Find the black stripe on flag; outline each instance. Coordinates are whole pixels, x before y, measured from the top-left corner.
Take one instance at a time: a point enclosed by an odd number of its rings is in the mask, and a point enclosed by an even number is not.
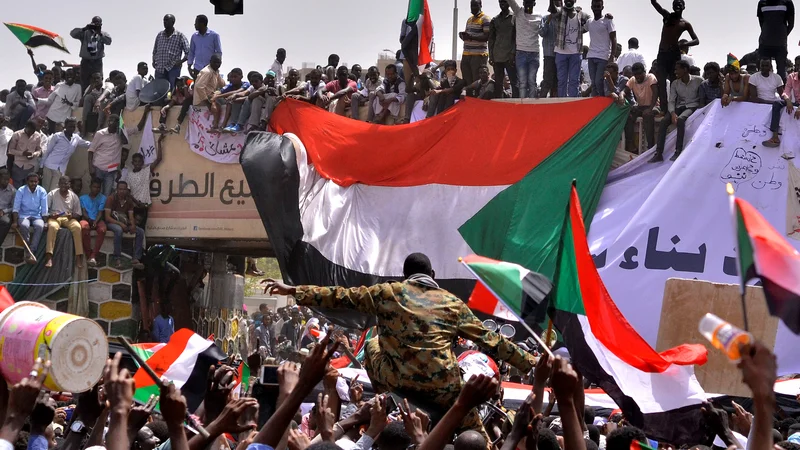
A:
[[[224,352],[215,345],[211,345],[210,347],[198,355],[192,371],[186,382],[181,388],[182,395],[186,398],[188,411],[193,413],[199,406],[202,402],[205,396],[207,387],[209,370],[212,365],[218,365],[220,361],[225,361],[228,357]]]
[[[602,389],[617,403],[629,423],[644,430],[650,438],[663,442],[667,442],[678,445],[685,444],[696,444],[703,441],[705,437],[702,427],[698,426],[702,420],[701,404],[658,413],[643,414],[635,400],[623,393],[612,376],[603,369],[594,353],[586,342],[582,327],[577,315],[556,309],[553,316],[554,325],[562,332],[565,344],[569,352],[572,365],[588,380]]]

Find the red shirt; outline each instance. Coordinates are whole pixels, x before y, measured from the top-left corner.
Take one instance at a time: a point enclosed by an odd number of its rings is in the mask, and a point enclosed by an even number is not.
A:
[[[348,79],[347,86],[342,87],[338,79],[333,81],[326,84],[325,87],[328,92],[334,94],[345,88],[349,87],[353,90],[344,96],[346,102],[349,104],[353,93],[357,92],[357,83],[354,81]]]

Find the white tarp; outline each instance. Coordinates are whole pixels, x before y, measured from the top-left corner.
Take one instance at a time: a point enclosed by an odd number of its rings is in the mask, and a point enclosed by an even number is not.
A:
[[[589,244],[601,275],[612,297],[628,320],[651,345],[656,346],[665,280],[675,277],[726,283],[738,283],[733,225],[725,183],[732,182],[736,189],[736,195],[748,201],[778,230],[785,230],[787,225],[787,194],[789,187],[789,162],[781,155],[794,156],[794,149],[800,148],[800,123],[783,112],[781,123],[783,131],[781,148],[767,148],[760,144],[771,136],[768,127],[771,105],[738,103],[723,109],[718,101],[692,115],[687,124],[685,151],[676,162],[648,164],[654,149],[610,173],[589,232]],[[800,372],[800,337],[792,333],[780,322],[775,348],[781,374]],[[675,145],[675,132],[667,140],[665,158],[672,155]],[[800,249],[800,242],[790,239],[792,245]]]
[[[207,107],[190,107],[189,124],[185,137],[192,151],[214,162],[226,164],[237,164],[248,133],[241,132],[233,133],[211,132],[213,125],[213,116]],[[220,117],[224,119],[225,108],[220,106]],[[225,125],[219,125],[220,130]]]

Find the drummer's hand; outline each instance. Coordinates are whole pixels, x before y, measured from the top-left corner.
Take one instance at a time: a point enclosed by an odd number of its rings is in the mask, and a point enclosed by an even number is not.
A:
[[[37,359],[32,370],[29,375],[11,388],[7,410],[7,419],[14,421],[19,421],[19,425],[20,429],[31,414],[36,405],[45,379],[49,373],[50,365],[49,360],[43,364],[41,359]]]

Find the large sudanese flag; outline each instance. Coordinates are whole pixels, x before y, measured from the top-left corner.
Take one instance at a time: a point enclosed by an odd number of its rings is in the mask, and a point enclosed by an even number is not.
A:
[[[3,23],[26,47],[33,48],[43,46],[49,46],[68,53],[69,52],[62,37],[56,33],[37,27],[29,25],[16,23]]]
[[[786,241],[785,237],[776,231],[772,226],[750,203],[740,198],[736,198],[732,203],[732,212],[736,224],[737,238],[737,254],[742,288],[752,279],[757,277],[761,279],[770,315],[779,317],[793,333],[800,334],[800,253]]]
[[[281,102],[271,116],[270,129],[276,133],[250,133],[240,161],[285,281],[294,284],[357,286],[402,279],[404,259],[413,252],[423,252],[430,257],[440,286],[467,300],[476,280],[457,259],[470,253],[519,265],[552,279],[568,195],[562,187],[577,179],[590,214],[597,203],[629,110],[600,97],[570,102],[528,105],[467,99],[433,118],[400,126],[375,125],[332,114],[310,104],[292,100]],[[373,318],[350,311],[322,311],[339,325],[362,328],[375,323]]]
[[[707,360],[707,350],[701,344],[683,345],[658,353],[649,345],[627,321],[612,300],[601,279],[589,250],[578,193],[574,187],[569,190],[571,200],[565,216],[554,289],[551,298],[550,311],[554,326],[561,332],[573,364],[584,377],[604,390],[622,410],[627,421],[645,431],[650,438],[678,445],[702,442],[704,431],[698,424],[702,421],[701,408],[705,393],[694,375],[693,365],[703,365]]]

